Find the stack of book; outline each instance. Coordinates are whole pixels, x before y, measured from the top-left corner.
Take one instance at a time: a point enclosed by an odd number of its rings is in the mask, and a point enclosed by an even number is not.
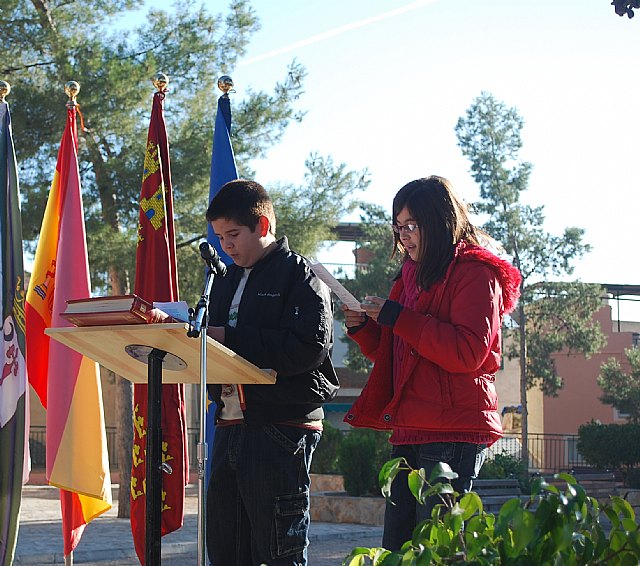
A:
[[[157,313],[151,313],[154,307],[151,303],[136,295],[130,295],[99,297],[73,300],[68,300],[66,310],[60,316],[76,326],[102,326],[126,324],[140,324],[151,323]]]

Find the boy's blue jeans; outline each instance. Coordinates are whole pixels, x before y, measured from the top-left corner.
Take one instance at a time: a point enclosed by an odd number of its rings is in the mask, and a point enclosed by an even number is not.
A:
[[[267,424],[238,424],[217,428],[215,433],[210,478],[207,492],[206,537],[208,556],[213,566],[257,566],[264,563],[270,566],[306,566],[309,522],[309,496],[310,482],[309,471],[313,452],[321,437],[321,432],[290,426]]]
[[[408,445],[393,445],[391,458],[404,457],[413,469],[425,468],[427,480],[438,461],[446,463],[460,476],[451,483],[456,492],[463,493],[471,490],[472,482],[477,476],[486,458],[487,449],[486,445],[452,442],[437,442],[433,443]],[[383,547],[389,550],[399,550],[404,543],[412,538],[412,533],[417,524],[431,517],[431,513],[435,505],[442,502],[438,496],[429,497],[424,505],[420,505],[410,491],[407,482],[408,472],[401,472],[396,477],[391,488],[391,498],[395,505],[387,502],[385,510],[383,542]]]

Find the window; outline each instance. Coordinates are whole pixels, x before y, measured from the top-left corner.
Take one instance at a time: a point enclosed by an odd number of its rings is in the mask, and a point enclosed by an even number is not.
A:
[[[616,408],[614,408],[614,419],[617,420],[625,420],[629,418],[630,417],[630,413],[621,412]]]

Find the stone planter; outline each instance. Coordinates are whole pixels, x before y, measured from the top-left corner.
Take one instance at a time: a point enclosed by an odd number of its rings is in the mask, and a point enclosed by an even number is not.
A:
[[[335,474],[311,474],[310,514],[312,521],[335,523],[349,523],[369,525],[383,525],[385,502],[382,497],[351,497],[344,490],[343,476]]]
[[[342,475],[338,474],[322,474],[310,473],[311,485],[311,492],[343,492],[345,488]]]
[[[384,519],[385,500],[381,497],[352,497],[343,492],[324,492],[322,493],[311,493],[310,512],[312,521],[335,523],[349,523],[369,525],[383,525]]]

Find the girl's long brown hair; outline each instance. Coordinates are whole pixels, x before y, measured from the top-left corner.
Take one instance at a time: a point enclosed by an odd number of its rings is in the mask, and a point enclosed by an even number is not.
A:
[[[458,196],[447,179],[436,175],[412,181],[400,189],[393,200],[393,219],[396,223],[398,215],[406,207],[417,224],[420,232],[420,247],[416,273],[418,285],[424,290],[444,276],[453,258],[456,245],[462,240],[478,245],[481,232],[471,223],[467,206]],[[408,256],[397,233],[394,233],[395,252],[399,251]]]

